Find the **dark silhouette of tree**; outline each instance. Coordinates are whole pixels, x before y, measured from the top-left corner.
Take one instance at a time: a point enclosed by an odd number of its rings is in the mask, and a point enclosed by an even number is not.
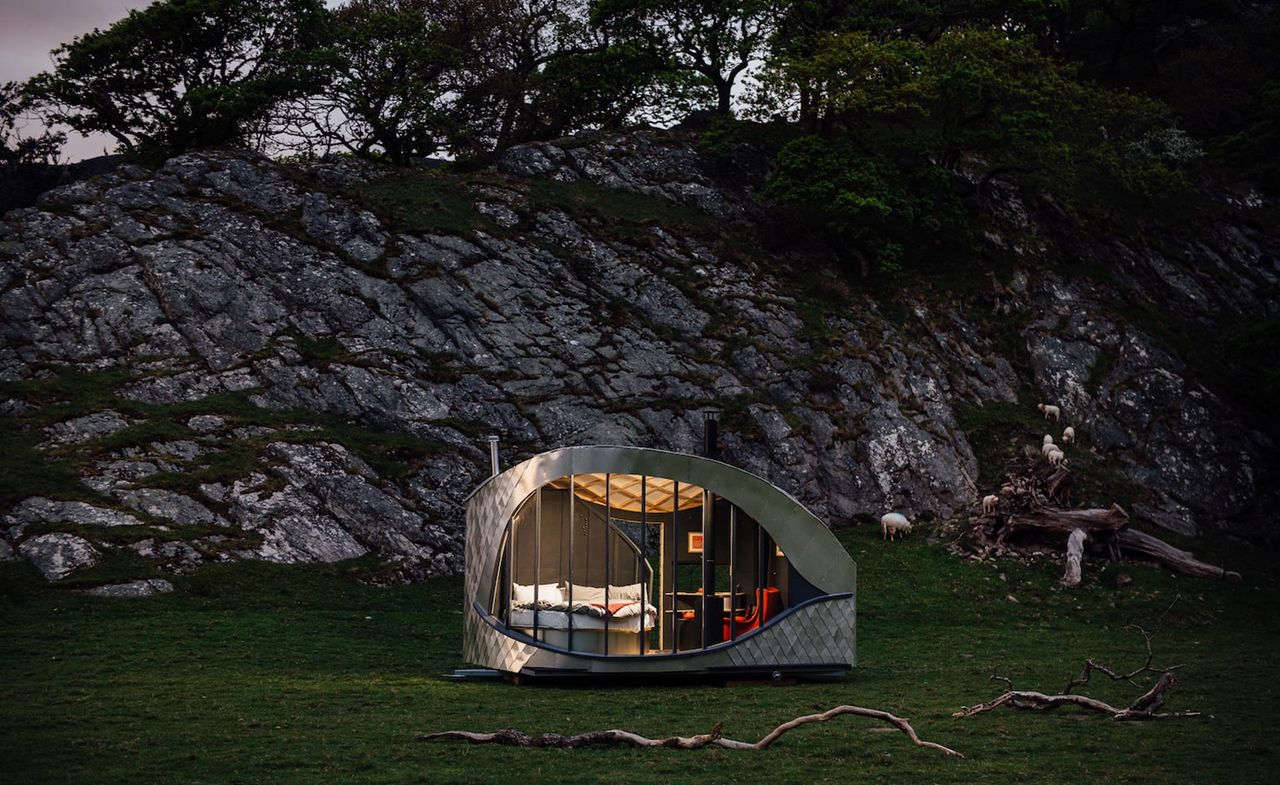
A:
[[[332,13],[332,39],[336,62],[329,81],[318,93],[280,106],[271,127],[279,147],[311,154],[344,151],[361,157],[384,156],[397,165],[453,148],[466,133],[458,111],[458,95],[472,80],[470,74],[480,56],[479,48],[493,36],[493,28],[498,24],[496,3],[470,0],[352,0]]]
[[[594,9],[594,18],[601,24],[613,28],[620,34],[644,39],[667,53],[678,68],[687,72],[706,90],[716,113],[725,116],[733,115],[733,88],[741,74],[761,58],[771,27],[773,5],[767,0],[602,0]]]
[[[129,14],[105,30],[94,30],[54,50],[55,69],[32,78],[25,87],[26,95],[39,104],[49,123],[60,123],[82,133],[103,132],[115,138],[122,151],[143,156],[165,156],[202,146],[242,143],[280,101],[312,92],[328,80],[327,14],[321,0],[164,0]]]

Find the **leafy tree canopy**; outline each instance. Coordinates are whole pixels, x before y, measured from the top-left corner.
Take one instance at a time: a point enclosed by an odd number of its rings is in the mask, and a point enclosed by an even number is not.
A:
[[[456,116],[456,96],[466,82],[465,69],[496,25],[495,4],[462,0],[352,0],[332,13],[331,30],[335,64],[327,83],[316,93],[283,105],[276,113],[274,130],[282,148],[311,154],[344,151],[363,157],[382,155],[397,165],[450,148],[462,132]]]
[[[1145,196],[1180,184],[1180,167],[1198,156],[1194,143],[1168,126],[1168,112],[1159,102],[1083,81],[1071,67],[1040,54],[1031,38],[993,29],[956,28],[928,42],[915,38],[878,38],[862,31],[830,35],[805,56],[775,62],[765,77],[770,112],[794,107],[801,84],[809,90],[809,107],[817,121],[816,131],[785,146],[766,194],[796,208],[826,229],[842,255],[855,257],[865,276],[876,266],[893,270],[904,248],[918,250],[945,237],[963,236],[963,182],[972,182],[975,196],[996,176],[1051,190],[1069,203],[1074,195],[1104,183]]]
[[[281,100],[310,93],[326,81],[329,54],[326,48],[327,15],[321,0],[162,0],[142,10],[134,11],[105,30],[95,30],[53,51],[55,68],[32,79],[25,88],[29,96],[45,104],[48,118],[83,133],[102,132],[113,136],[125,151],[145,155],[170,155],[200,146],[241,143]]]

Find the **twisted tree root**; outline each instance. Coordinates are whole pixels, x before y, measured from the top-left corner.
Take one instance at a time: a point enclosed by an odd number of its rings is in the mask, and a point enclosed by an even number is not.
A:
[[[884,711],[849,705],[841,705],[821,713],[802,716],[783,723],[758,741],[753,743],[724,738],[721,734],[723,723],[717,724],[710,733],[686,737],[676,736],[652,739],[627,731],[615,729],[589,732],[571,736],[553,733],[531,735],[514,729],[504,729],[492,732],[475,732],[455,730],[417,734],[414,739],[421,741],[448,739],[464,740],[474,744],[488,743],[525,747],[573,748],[592,745],[618,745],[656,748],[697,749],[712,746],[735,750],[761,750],[767,748],[788,731],[805,724],[826,721],[842,715],[857,715],[879,720],[892,726],[908,736],[915,746],[937,750],[948,756],[964,758],[961,753],[939,744],[921,739],[907,720]]]

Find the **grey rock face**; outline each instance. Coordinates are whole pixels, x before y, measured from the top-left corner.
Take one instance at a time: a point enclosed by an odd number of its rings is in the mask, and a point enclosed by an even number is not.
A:
[[[30,562],[49,581],[59,580],[78,570],[96,563],[99,557],[98,551],[86,540],[74,535],[63,533],[50,533],[32,537],[22,542],[18,549],[19,554]]]
[[[156,541],[152,537],[131,543],[128,547],[140,556],[161,561],[164,567],[173,572],[182,573],[191,571],[203,564],[205,559],[199,550],[181,541]]]
[[[387,559],[398,561],[426,574],[450,573],[456,553],[455,538],[438,524],[431,524],[394,491],[380,487],[376,472],[338,445],[277,443],[268,448],[274,477],[283,481],[283,487],[272,487],[265,476],[235,483],[228,493],[233,521],[243,529],[262,534],[264,542],[254,554],[258,558],[276,562],[335,561],[374,552]]]
[[[32,522],[220,528],[180,548],[157,535],[134,549],[175,569],[228,555],[285,562],[338,560],[371,553],[400,564],[411,577],[455,572],[461,565],[462,500],[486,470],[480,435],[502,433],[504,465],[553,446],[615,442],[694,452],[700,443],[702,406],[726,409],[721,450],[727,460],[768,478],[832,522],[877,518],[888,509],[946,518],[982,496],[974,436],[961,429],[963,409],[994,404],[1056,403],[1083,438],[1077,447],[1142,490],[1131,511],[1182,532],[1276,533],[1280,524],[1257,516],[1276,448],[1148,334],[1124,318],[1123,304],[1150,298],[1206,324],[1232,307],[1260,317],[1276,316],[1280,305],[1265,296],[1280,278],[1272,239],[1230,221],[1212,226],[1186,253],[1203,264],[1113,242],[1083,249],[1117,272],[1104,285],[1044,272],[1056,241],[1015,193],[1005,193],[994,211],[988,241],[1028,260],[1011,278],[1001,314],[971,294],[911,291],[892,303],[857,292],[800,251],[734,250],[723,235],[751,244],[760,210],[748,187],[727,184],[686,139],[656,131],[514,147],[499,161],[503,185],[459,183],[489,230],[397,231],[343,192],[381,173],[361,163],[312,164],[290,173],[264,158],[222,152],[181,156],[149,176],[91,180],[49,193],[37,209],[11,213],[3,224],[7,250],[0,254],[0,379],[33,379],[50,366],[127,367],[136,373],[115,392],[143,409],[182,403],[186,433],[93,455],[81,468],[86,486],[139,515],[73,502],[29,498],[0,519],[12,544]],[[683,207],[703,230],[639,219],[621,231],[596,214],[538,202],[517,177],[551,178],[567,188],[626,190],[627,204]],[[406,434],[434,449],[386,477],[341,443],[352,428]],[[66,420],[46,434],[65,453],[130,424],[113,411]],[[165,477],[224,462],[236,455],[251,469],[168,485]],[[201,401],[272,411],[260,425]],[[0,404],[0,416],[30,417],[30,403],[16,399]],[[831,303],[814,301],[814,289],[831,291]]]
[[[129,421],[116,412],[108,410],[79,417],[46,428],[46,433],[49,438],[45,445],[63,445],[80,443],[121,431],[129,426]]]
[[[90,526],[140,526],[143,522],[132,515],[114,510],[94,506],[84,502],[74,501],[58,501],[40,497],[31,497],[19,503],[6,515],[0,521],[5,527],[26,526],[34,523],[66,523]]]
[[[141,488],[134,490],[123,490],[115,492],[122,503],[132,508],[181,526],[200,525],[229,525],[226,520],[210,511],[205,505],[191,498],[172,491],[150,488]]]
[[[174,588],[170,582],[162,579],[148,579],[101,586],[90,589],[85,592],[93,596],[111,598],[138,598],[173,592]]]
[[[214,415],[197,415],[190,418],[187,422],[187,426],[198,433],[212,433],[222,430],[225,426],[226,422],[225,418]]]

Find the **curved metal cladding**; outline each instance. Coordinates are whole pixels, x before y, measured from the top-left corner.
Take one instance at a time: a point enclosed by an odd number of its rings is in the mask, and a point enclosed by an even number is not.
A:
[[[567,447],[539,454],[486,480],[469,496],[466,512],[464,637],[464,660],[474,664],[513,673],[524,670],[606,674],[688,672],[795,666],[853,666],[856,661],[856,566],[827,527],[790,495],[757,476],[722,462],[696,456],[653,449],[615,446]],[[538,488],[565,475],[591,473],[645,474],[695,484],[723,497],[759,523],[786,554],[793,567],[824,595],[794,607],[770,623],[735,640],[693,651],[640,656],[587,654],[554,648],[505,627],[477,603],[496,579],[497,557],[504,531],[520,504]]]

